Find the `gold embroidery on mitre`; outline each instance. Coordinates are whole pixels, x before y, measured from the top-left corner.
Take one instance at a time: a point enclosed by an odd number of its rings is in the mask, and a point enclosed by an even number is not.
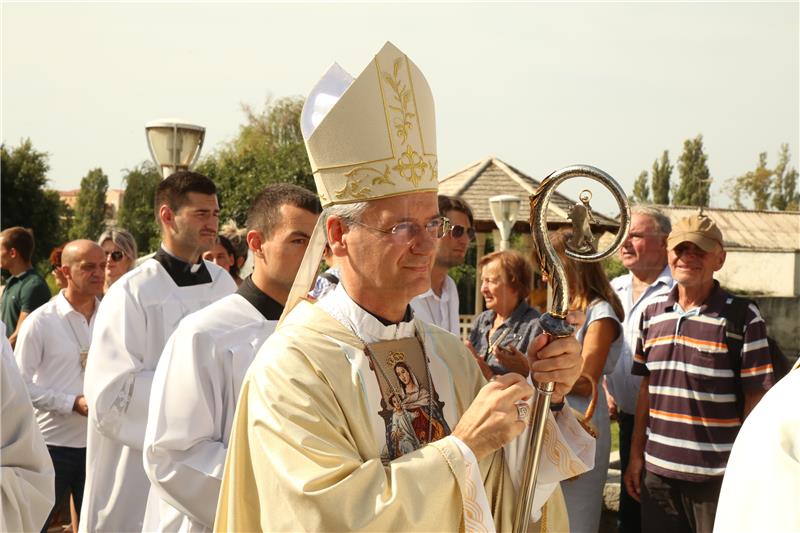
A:
[[[393,74],[391,75],[384,71],[383,76],[384,82],[392,89],[397,105],[386,104],[388,108],[400,114],[400,117],[395,117],[393,122],[397,135],[402,139],[402,143],[406,144],[409,131],[412,126],[411,119],[416,117],[416,114],[408,111],[408,106],[409,102],[412,97],[412,93],[398,77],[399,71],[404,59],[402,56],[394,60],[393,65]]]
[[[325,130],[325,135],[314,140],[313,134],[308,142],[318,192],[327,191],[323,204],[370,200],[423,190],[436,190],[438,186],[437,157],[435,151],[435,129],[432,100],[429,89],[422,75],[405,54],[388,44],[377,54],[372,62],[352,84],[358,94],[366,94],[374,90],[375,98],[347,99],[345,105],[348,112],[338,114],[335,121],[322,121],[319,130]],[[344,144],[352,148],[360,135],[370,135],[370,142],[363,143],[364,151],[351,150],[349,163],[335,157],[340,142],[334,132],[344,136]],[[344,121],[351,112],[354,118],[352,125]],[[385,148],[378,151],[383,139],[387,141]],[[421,86],[417,95],[415,84]],[[320,145],[319,138],[325,139]]]
[[[401,154],[397,161],[397,165],[391,168],[397,171],[400,175],[416,187],[418,186],[426,170],[430,165],[422,159],[420,155],[409,146],[407,146],[406,151]]]

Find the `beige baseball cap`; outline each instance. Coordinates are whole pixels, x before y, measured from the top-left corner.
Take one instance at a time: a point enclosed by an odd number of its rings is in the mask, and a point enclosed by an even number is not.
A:
[[[723,238],[722,233],[714,221],[704,214],[697,214],[681,219],[673,228],[668,237],[667,243],[669,251],[673,249],[682,242],[692,242],[705,251],[710,252],[718,245],[722,246],[723,242]]]

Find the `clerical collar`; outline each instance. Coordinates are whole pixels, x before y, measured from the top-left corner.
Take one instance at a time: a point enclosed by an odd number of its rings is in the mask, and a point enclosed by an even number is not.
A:
[[[242,283],[236,292],[240,296],[246,300],[262,314],[266,320],[278,320],[283,312],[284,306],[279,303],[258,288],[252,280],[252,276],[248,276]]]
[[[343,325],[354,332],[364,342],[368,343],[415,336],[415,323],[413,319],[413,313],[407,309],[404,317],[404,321],[397,323],[387,321],[378,317],[364,309],[351,299],[342,283],[339,283],[335,289],[318,301],[315,305],[319,306]]]
[[[199,263],[191,264],[180,259],[168,252],[162,245],[152,258],[158,261],[167,272],[175,283],[180,287],[204,284],[212,282],[211,276],[204,262],[201,258]]]

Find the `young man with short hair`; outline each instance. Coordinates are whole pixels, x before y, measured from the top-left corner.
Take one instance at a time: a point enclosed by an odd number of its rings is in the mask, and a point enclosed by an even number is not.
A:
[[[51,296],[50,291],[46,283],[32,266],[32,258],[35,244],[33,234],[30,229],[19,227],[12,227],[0,232],[0,268],[8,270],[11,275],[0,298],[0,318],[6,325],[8,338],[12,348],[15,346],[20,327],[29,314],[37,308],[50,300]]]
[[[142,451],[153,375],[165,343],[183,317],[234,292],[236,286],[228,273],[215,265],[201,260],[201,254],[214,245],[218,227],[219,208],[214,183],[203,175],[188,171],[179,171],[158,184],[155,196],[155,213],[161,227],[162,243],[155,255],[119,279],[103,298],[98,314],[87,366],[85,391],[90,417],[87,453],[87,478],[80,531],[141,531],[150,484],[143,467]]]
[[[152,484],[144,525],[144,531],[210,531],[213,526],[224,460],[240,386],[251,361],[267,337],[274,331],[321,210],[317,196],[307,190],[287,183],[267,186],[256,198],[248,212],[246,241],[254,256],[253,274],[244,280],[236,292],[183,319],[165,347],[154,377],[144,445],[144,461],[147,474]]]
[[[438,195],[439,213],[450,221],[452,229],[444,237],[438,240],[436,253],[431,273],[431,287],[424,293],[412,299],[411,304],[415,314],[420,319],[440,327],[460,337],[459,302],[458,290],[454,281],[447,273],[450,268],[463,264],[469,244],[475,238],[474,222],[472,210],[463,199]]]

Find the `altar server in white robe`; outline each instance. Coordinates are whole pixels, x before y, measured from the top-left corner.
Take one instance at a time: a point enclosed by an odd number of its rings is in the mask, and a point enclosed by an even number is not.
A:
[[[152,485],[144,523],[144,531],[166,531],[199,532],[212,530],[226,452],[236,403],[245,373],[257,351],[273,331],[282,312],[321,209],[318,197],[306,189],[291,184],[274,184],[265,188],[252,203],[247,218],[247,243],[254,257],[254,271],[234,293],[183,319],[167,343],[154,375],[144,445],[144,466]]]
[[[510,530],[521,476],[522,442],[526,431],[524,402],[534,394],[531,385],[519,374],[506,374],[487,384],[470,353],[455,335],[414,318],[408,302],[428,289],[436,241],[448,228],[437,207],[436,145],[432,96],[423,75],[402,52],[388,42],[356,80],[334,65],[306,101],[300,122],[324,210],[306,254],[280,325],[259,351],[244,381],[230,439],[215,526],[216,531],[443,531]],[[533,519],[561,481],[591,468],[595,442],[567,408],[548,419]],[[529,355],[533,379],[555,382],[555,410],[580,373],[580,346],[572,337],[548,343],[542,335],[533,344]],[[306,293],[314,278],[326,237],[342,273],[337,289],[314,304],[295,298]],[[410,424],[392,423],[400,415]]]
[[[179,171],[158,184],[155,195],[156,214],[161,225],[162,243],[156,254],[113,284],[103,299],[97,314],[85,376],[85,395],[89,408],[89,423],[87,445],[87,476],[79,530],[122,532],[141,531],[150,483],[143,468],[142,450],[153,374],[167,340],[183,317],[234,292],[237,288],[229,274],[212,263],[203,261],[200,255],[214,245],[218,224],[219,210],[214,182],[204,176],[190,171]]]
[[[5,325],[0,320],[0,406],[2,417],[0,428],[0,511],[0,531],[6,532],[27,531],[39,531],[44,524],[55,501],[55,473],[51,459],[37,423],[27,387],[14,359],[11,346],[5,334]]]
[[[737,436],[726,467],[714,524],[714,533],[745,532],[749,533],[772,532],[800,532],[800,437],[800,360],[795,368],[773,386],[746,418]]]

